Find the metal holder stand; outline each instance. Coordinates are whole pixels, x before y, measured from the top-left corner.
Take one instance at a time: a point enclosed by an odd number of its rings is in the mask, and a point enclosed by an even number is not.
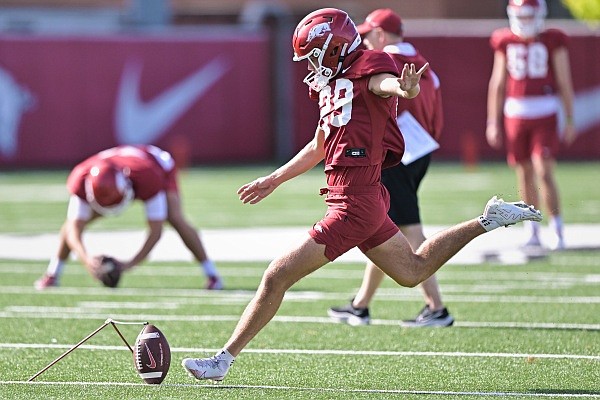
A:
[[[102,325],[87,336],[75,345],[53,361],[45,367],[30,378],[29,377],[28,382],[32,382],[36,378],[61,360],[73,351],[110,324],[115,330],[130,351],[133,353],[133,350],[119,330],[116,325],[118,324],[123,325],[147,325],[149,322],[128,322],[118,321],[108,318]]]

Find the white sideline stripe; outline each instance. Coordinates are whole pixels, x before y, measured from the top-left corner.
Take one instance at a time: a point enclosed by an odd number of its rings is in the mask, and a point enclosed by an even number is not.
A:
[[[286,227],[255,227],[224,229],[202,229],[202,238],[214,261],[254,261],[268,263],[288,250],[291,243],[296,243],[305,238],[309,225]],[[468,244],[456,255],[449,260],[448,264],[475,265],[490,259],[499,263],[520,265],[527,264],[529,257],[517,249],[528,239],[526,229],[499,229]],[[35,259],[46,263],[49,256],[55,253],[58,237],[56,232],[31,235],[0,234],[0,257],[7,259]],[[129,259],[132,255],[131,243],[142,243],[144,236],[143,229],[133,231],[89,232],[86,237],[86,245],[91,253],[100,254],[110,248],[114,257]],[[167,228],[163,233],[159,242],[149,256],[149,261],[184,261],[191,262],[192,258],[175,231]],[[569,249],[586,248],[600,248],[598,237],[600,226],[596,224],[567,224],[565,228]],[[366,257],[357,249],[352,249],[338,259],[334,263],[357,262],[365,263]],[[442,225],[424,225],[425,236],[429,237],[449,226]],[[544,225],[540,231],[542,243],[552,243],[552,230]]]
[[[511,303],[564,304],[600,304],[600,296],[521,296],[499,295],[460,295],[444,294],[445,302]],[[48,295],[73,296],[88,295],[112,297],[131,297],[142,298],[148,295],[148,288],[128,288],[110,289],[99,287],[64,287],[52,288],[42,292],[37,291],[31,286],[0,286],[0,294],[28,294],[37,293],[41,296]],[[154,298],[164,297],[186,298],[189,302],[193,299],[220,299],[244,299],[248,301],[255,295],[255,290],[235,290],[213,291],[186,289],[166,289],[152,288],[152,294]],[[347,301],[350,292],[329,293],[308,291],[290,291],[285,294],[285,301],[296,300],[324,300]],[[390,300],[408,300],[423,299],[417,290],[409,290],[405,288],[391,289],[383,288],[378,293],[378,297]],[[444,285],[445,294],[449,286]]]
[[[454,323],[453,327],[470,328],[505,328],[575,330],[600,331],[600,324],[543,323],[497,322],[477,322],[459,321]],[[116,320],[170,321],[183,322],[235,322],[239,321],[239,315],[200,315],[196,316],[182,315],[154,315],[132,314],[117,314],[110,317]],[[61,309],[51,313],[47,310],[43,311],[21,312],[0,312],[0,318],[26,318],[30,320],[41,319],[60,319],[64,320],[79,319],[92,319],[103,321],[107,318],[107,314],[96,314],[89,312],[67,314]],[[277,316],[271,321],[273,322],[333,324],[339,323],[328,317]],[[371,325],[396,326],[400,328],[401,320],[372,319]],[[413,328],[401,328],[405,329],[415,329]]]
[[[208,384],[204,385],[192,384],[166,384],[164,383],[160,386],[175,387],[192,387],[198,389],[202,388],[211,389],[233,389],[286,390],[293,391],[358,393],[395,394],[419,395],[470,396],[516,397],[567,398],[600,398],[600,395],[595,394],[559,393],[535,393],[503,392],[451,391],[440,391],[377,389],[355,389],[298,387],[284,386],[260,385],[212,385]],[[104,382],[35,382],[13,381],[0,381],[0,384],[50,385],[55,386],[65,385],[76,386],[80,385],[85,386],[148,386],[140,383]]]
[[[429,357],[485,358],[498,358],[553,359],[600,360],[600,355],[548,354],[501,353],[486,353],[478,352],[474,353],[464,352],[435,352],[413,351],[378,351],[332,350],[320,349],[316,350],[302,349],[244,349],[242,353],[265,354],[300,354],[304,355],[375,356],[406,357],[416,357],[420,356]],[[0,349],[70,349],[74,345],[48,344],[8,343],[0,343]],[[123,345],[119,346],[99,345],[84,345],[77,347],[80,349],[92,350],[129,351],[129,349]],[[201,348],[188,348],[176,347],[170,349],[171,353],[213,353],[219,351],[219,349]]]
[[[595,394],[561,393],[537,393],[503,392],[451,391],[436,391],[389,389],[352,389],[332,388],[279,386],[265,385],[224,385],[220,384],[216,385],[207,384],[203,385],[195,384],[166,384],[164,383],[160,386],[171,387],[188,387],[198,389],[204,388],[209,389],[245,389],[303,391],[312,392],[370,393],[381,394],[400,394],[413,395],[476,396],[511,397],[572,398],[600,398],[600,395]],[[48,382],[4,381],[0,381],[0,384],[22,384],[26,385],[73,386],[147,386],[146,384],[138,383],[110,382]]]

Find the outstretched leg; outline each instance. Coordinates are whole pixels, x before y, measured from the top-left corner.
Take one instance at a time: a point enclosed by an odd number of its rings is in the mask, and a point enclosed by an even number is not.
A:
[[[486,205],[483,215],[478,218],[462,223],[438,233],[428,239],[413,253],[407,240],[399,233],[384,243],[366,252],[367,256],[383,271],[402,286],[414,287],[431,276],[454,255],[467,244],[475,238],[484,233],[503,226],[507,226],[527,220],[538,221],[542,220],[541,212],[522,202],[508,203],[494,196]]]
[[[300,245],[283,256],[272,261],[264,274],[259,287],[254,297],[247,306],[238,323],[232,335],[220,353],[210,359],[196,359],[190,358],[182,360],[182,365],[190,374],[198,379],[222,380],[226,374],[234,359],[242,350],[274,316],[279,308],[285,293],[295,282],[329,262],[324,253],[326,245],[318,244],[310,237]]]

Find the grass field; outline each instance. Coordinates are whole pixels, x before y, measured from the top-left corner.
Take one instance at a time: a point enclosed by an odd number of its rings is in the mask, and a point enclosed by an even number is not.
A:
[[[400,329],[399,320],[414,317],[423,304],[418,289],[399,288],[387,279],[371,304],[372,326],[356,327],[334,324],[326,318],[326,308],[346,302],[361,282],[363,265],[356,263],[332,263],[291,288],[278,314],[238,358],[223,385],[207,385],[190,380],[179,365],[183,357],[212,355],[226,340],[257,286],[266,263],[218,263],[228,289],[214,293],[197,289],[202,283],[197,267],[185,262],[147,263],[124,277],[118,290],[102,288],[73,261],[66,270],[61,287],[39,294],[31,284],[46,268],[40,261],[0,259],[0,398],[5,399],[280,399],[375,399],[596,398],[600,398],[600,250],[559,252],[525,265],[448,265],[437,274],[445,301],[457,322],[449,329]],[[238,186],[272,168],[267,166],[248,168],[199,168],[182,172],[181,179],[185,212],[199,228],[309,225],[323,214],[322,198],[316,195],[324,180],[317,170],[281,187],[273,196],[257,206],[242,206],[234,193]],[[491,194],[500,194],[510,201],[517,197],[513,173],[503,164],[488,164],[468,173],[458,164],[435,163],[422,187],[422,210],[425,224],[450,224],[477,215]],[[65,171],[0,173],[0,233],[22,235],[58,231],[65,214]],[[108,327],[35,380],[34,384],[25,381],[110,318],[127,321],[149,321],[159,327],[169,340],[172,352],[171,370],[161,386],[146,386],[135,373],[131,355],[112,328]],[[600,187],[597,183],[598,163],[562,163],[557,170],[566,223],[600,223]],[[122,217],[99,222],[94,230],[142,229],[141,208],[136,205]],[[132,344],[141,326],[120,326],[122,332]]]

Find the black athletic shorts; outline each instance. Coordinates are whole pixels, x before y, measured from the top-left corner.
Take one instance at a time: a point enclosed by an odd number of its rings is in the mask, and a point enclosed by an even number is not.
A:
[[[418,190],[421,182],[427,171],[431,158],[431,153],[407,165],[401,164],[382,170],[382,182],[386,187],[390,194],[390,208],[388,213],[393,222],[398,225],[408,225],[421,223],[420,216],[418,198]]]

